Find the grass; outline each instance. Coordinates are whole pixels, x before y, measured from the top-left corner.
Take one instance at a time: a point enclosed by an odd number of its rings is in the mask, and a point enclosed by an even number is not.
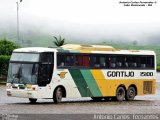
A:
[[[4,78],[0,77],[0,83],[6,83],[6,78]]]
[[[0,80],[0,83],[6,83],[6,80]]]

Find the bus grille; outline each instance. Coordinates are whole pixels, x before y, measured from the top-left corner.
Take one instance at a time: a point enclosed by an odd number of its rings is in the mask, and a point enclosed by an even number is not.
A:
[[[143,86],[143,93],[146,94],[152,94],[152,81],[144,81]]]

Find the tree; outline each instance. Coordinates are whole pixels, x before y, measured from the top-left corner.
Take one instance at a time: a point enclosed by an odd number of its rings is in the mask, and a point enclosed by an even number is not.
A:
[[[59,47],[63,45],[64,45],[65,39],[66,38],[62,38],[60,35],[59,38],[55,36],[53,36],[55,40],[56,41],[53,41],[56,46]]]
[[[138,41],[134,40],[133,43],[133,44],[135,47],[138,43]]]
[[[2,38],[4,39],[0,39],[0,55],[11,55],[13,50],[19,47],[18,45],[17,45],[13,42],[8,40],[7,38]]]
[[[15,44],[15,43],[10,41],[6,38],[2,38],[1,40],[0,38],[0,78],[2,76],[6,76],[7,74],[8,66],[10,58],[10,54],[11,55],[13,50],[19,47],[19,46]]]

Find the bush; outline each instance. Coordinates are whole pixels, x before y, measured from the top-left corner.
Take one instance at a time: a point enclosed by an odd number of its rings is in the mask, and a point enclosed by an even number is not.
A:
[[[8,68],[10,57],[11,56],[4,55],[0,55],[0,75],[5,76],[7,75]]]
[[[159,71],[160,73],[160,66],[157,66],[157,71]]]
[[[0,55],[11,55],[13,50],[17,48],[18,48],[18,44],[17,46],[14,42],[7,40],[9,39],[4,38],[0,40]]]
[[[6,38],[2,38],[1,40],[0,38],[0,76],[7,76],[8,67],[10,58],[10,54],[11,55],[13,50],[17,48],[18,48],[18,44],[17,46],[14,42],[10,41]]]

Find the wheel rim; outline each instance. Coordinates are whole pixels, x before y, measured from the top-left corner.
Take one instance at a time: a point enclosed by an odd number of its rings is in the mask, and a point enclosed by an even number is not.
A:
[[[119,88],[117,92],[117,100],[119,101],[123,101],[125,97],[125,90],[123,88]]]
[[[58,88],[56,94],[57,101],[61,101],[62,97],[62,89],[60,88]]]
[[[118,97],[122,99],[124,96],[124,92],[121,88],[121,90],[119,90],[118,95]]]
[[[134,90],[132,89],[130,89],[128,93],[129,97],[130,98],[134,98],[135,94]]]

